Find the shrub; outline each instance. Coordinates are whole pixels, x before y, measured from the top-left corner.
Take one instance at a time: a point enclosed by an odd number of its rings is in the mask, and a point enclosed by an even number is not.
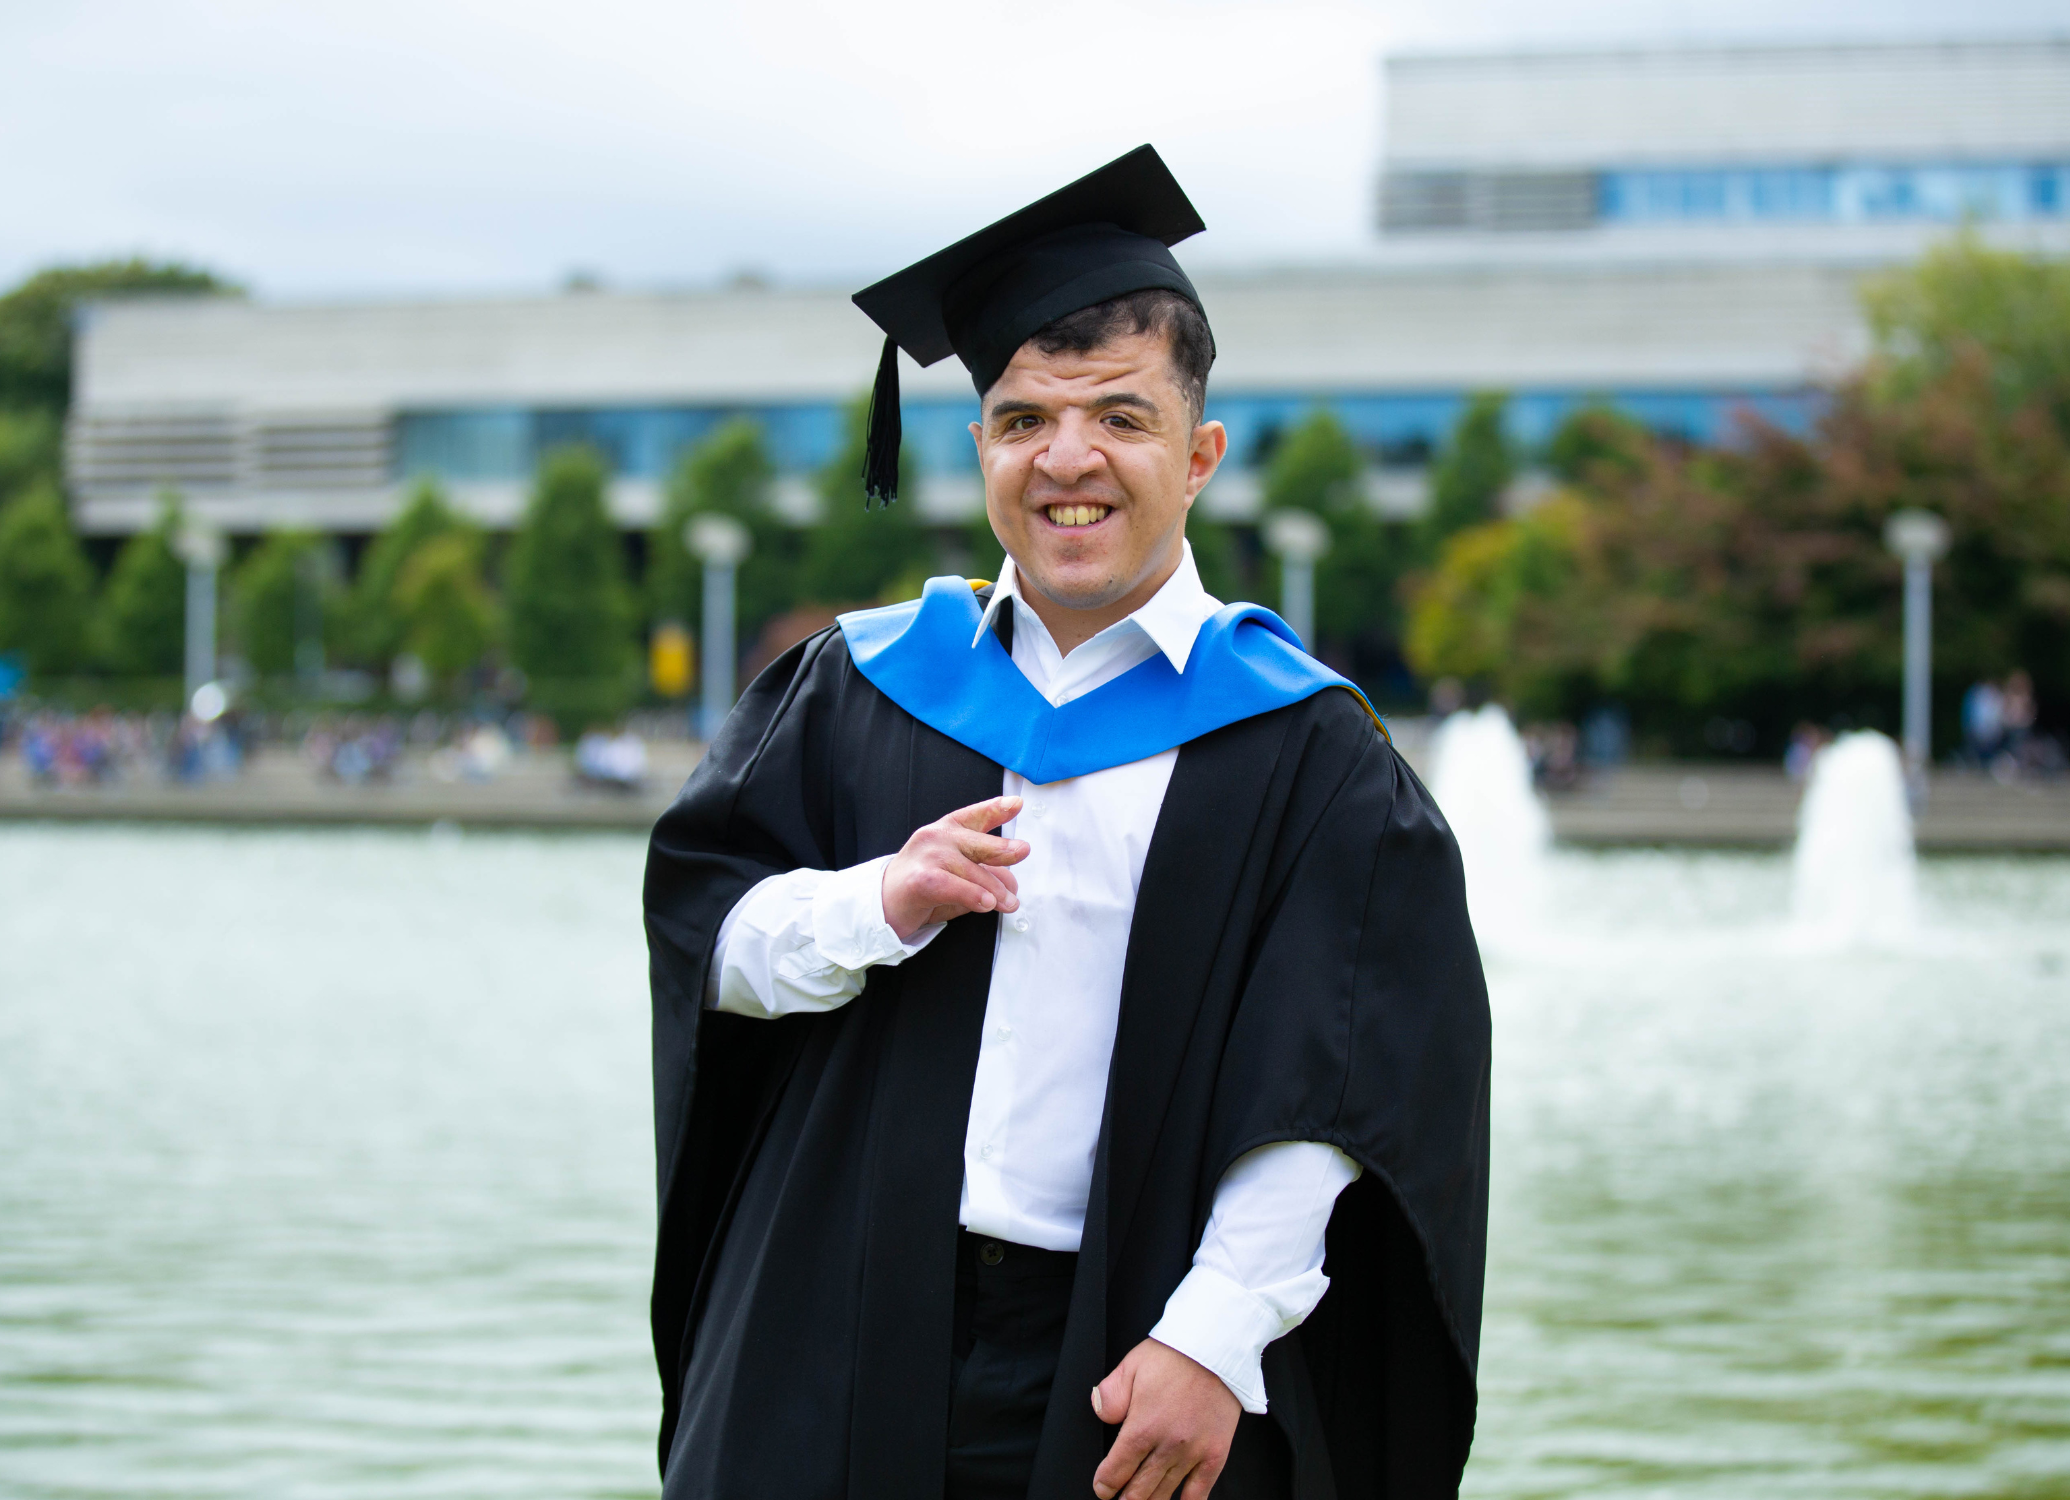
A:
[[[94,624],[93,656],[104,670],[126,677],[174,676],[181,673],[184,660],[186,569],[173,548],[182,520],[176,496],[162,496],[159,519],[151,529],[131,536],[119,551],[102,592]]]
[[[0,508],[0,652],[18,654],[33,679],[78,671],[85,662],[93,586],[92,568],[79,545],[62,498],[54,485],[43,481]]]

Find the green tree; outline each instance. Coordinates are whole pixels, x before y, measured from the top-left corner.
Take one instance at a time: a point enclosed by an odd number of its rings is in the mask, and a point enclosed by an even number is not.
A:
[[[134,259],[51,269],[36,273],[0,299],[0,409],[40,411],[61,417],[69,403],[72,381],[72,318],[80,303],[94,297],[117,294],[230,292],[236,289],[207,271],[176,263],[158,263]]]
[[[1326,518],[1360,507],[1358,487],[1363,465],[1358,449],[1337,418],[1327,408],[1317,407],[1295,428],[1274,444],[1264,477],[1262,498],[1265,509],[1300,508]]]
[[[1578,618],[1573,611],[1588,601],[1577,597],[1591,513],[1585,501],[1571,495],[1554,498],[1520,519],[1488,522],[1456,532],[1446,540],[1436,567],[1418,582],[1408,620],[1403,654],[1425,680],[1447,675],[1486,685],[1521,714],[1534,717],[1572,712],[1573,685],[1616,676],[1614,663],[1605,660],[1599,614]]]
[[[620,536],[605,507],[606,465],[594,448],[569,444],[544,456],[531,500],[507,556],[505,590],[511,657],[533,682],[535,697],[567,723],[607,715],[621,708],[630,690],[629,673],[635,661],[632,632],[634,617]]]
[[[394,594],[403,564],[425,543],[433,538],[471,530],[469,523],[451,509],[435,479],[419,478],[402,507],[368,547],[362,559],[345,608],[345,638],[349,656],[366,666],[383,671],[403,646],[404,618]]]
[[[32,410],[0,411],[0,505],[39,479],[52,480],[60,473],[59,423],[48,411]]]
[[[909,445],[901,456],[899,488],[904,499],[890,507],[866,510],[861,476],[868,404],[866,397],[847,408],[845,444],[821,473],[822,517],[807,539],[799,589],[803,598],[822,604],[853,604],[914,595],[936,564],[936,548],[916,515],[917,472]]]
[[[404,626],[403,643],[450,693],[468,672],[478,666],[496,640],[497,610],[482,573],[480,537],[468,532],[451,532],[426,540],[403,565],[394,590]]]
[[[1882,544],[1882,526],[1898,508],[1924,506],[1949,522],[1954,545],[1936,571],[1936,700],[1948,716],[1937,733],[1949,738],[1961,687],[2026,665],[2045,705],[2070,699],[2070,438],[2052,418],[2046,389],[2007,409],[2008,380],[1979,343],[1941,366],[1898,375],[1882,361],[1842,384],[1810,437],[1758,428],[1726,450],[1611,444],[1616,461],[1581,464],[1585,479],[1529,515],[1459,532],[1417,594],[1410,655],[1420,671],[1480,674],[1528,711],[1574,713],[1604,695],[1624,700],[1642,737],[1661,747],[1699,748],[1708,718],[1747,718],[1773,750],[1796,719],[1846,714],[1857,723],[1892,725],[1896,718],[1902,637],[1899,565]]]
[[[153,528],[130,536],[118,553],[104,587],[94,621],[93,654],[105,671],[124,676],[175,676],[182,672],[185,628],[186,569],[174,549],[182,518],[176,495],[162,495],[159,517]]]
[[[1186,521],[1186,533],[1203,586],[1209,594],[1225,602],[1235,602],[1247,599],[1253,591],[1247,581],[1250,572],[1244,546],[1234,526],[1202,515],[1198,501]]]
[[[55,485],[45,480],[0,508],[0,652],[17,653],[32,677],[48,677],[77,671],[85,664],[93,585],[93,571],[73,532],[65,505]]]
[[[323,538],[308,531],[282,531],[267,536],[236,569],[231,589],[235,634],[251,667],[262,676],[282,676],[300,669],[299,650],[305,643],[321,647],[334,606],[323,556]]]
[[[1427,554],[1434,558],[1445,539],[1464,528],[1486,522],[1497,515],[1500,496],[1516,472],[1516,459],[1504,422],[1506,398],[1498,393],[1480,393],[1471,398],[1431,471],[1431,503],[1418,531]]]
[[[963,526],[963,540],[969,556],[970,577],[996,581],[1003,570],[1005,551],[992,527],[988,514],[982,511]]]
[[[1330,526],[1331,546],[1316,567],[1316,627],[1321,649],[1371,679],[1393,662],[1399,625],[1395,597],[1405,558],[1400,526],[1383,521],[1366,501],[1362,481],[1365,463],[1353,439],[1331,412],[1319,406],[1274,445],[1264,479],[1264,503],[1267,509],[1298,508],[1320,515]]]
[[[1967,232],[1931,250],[1920,262],[1870,281],[1863,297],[1877,352],[1868,372],[1869,395],[1885,403],[1918,399],[1965,363],[1988,370],[1988,384],[1999,410],[2009,414],[2031,406],[2045,412],[2070,435],[2070,262],[1990,248]]]
[[[646,589],[649,615],[654,622],[673,619],[696,630],[701,622],[703,565],[683,544],[684,525],[695,515],[715,511],[743,522],[751,533],[752,551],[736,572],[736,599],[740,638],[751,642],[766,622],[797,603],[797,574],[805,543],[799,531],[776,514],[769,499],[775,472],[758,424],[737,418],[720,427],[684,456],[669,486],[660,523],[649,537]]]
[[[1643,472],[1654,443],[1645,427],[1604,401],[1592,400],[1573,409],[1564,417],[1548,441],[1543,455],[1546,468],[1554,477],[1570,485],[1627,483]]]

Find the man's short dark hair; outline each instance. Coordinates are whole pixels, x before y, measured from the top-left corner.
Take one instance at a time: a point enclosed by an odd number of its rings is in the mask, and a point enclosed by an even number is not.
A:
[[[1150,333],[1162,334],[1167,340],[1174,379],[1189,405],[1194,426],[1204,415],[1206,383],[1216,350],[1205,316],[1194,303],[1179,293],[1165,289],[1145,289],[1100,302],[1051,321],[1028,339],[1044,355],[1091,352],[1120,337]]]

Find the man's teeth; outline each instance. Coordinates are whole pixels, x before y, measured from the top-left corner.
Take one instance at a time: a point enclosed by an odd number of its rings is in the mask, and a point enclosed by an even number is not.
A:
[[[1087,526],[1102,520],[1112,508],[1104,505],[1078,504],[1074,505],[1054,505],[1047,507],[1047,515],[1053,524],[1064,527]]]

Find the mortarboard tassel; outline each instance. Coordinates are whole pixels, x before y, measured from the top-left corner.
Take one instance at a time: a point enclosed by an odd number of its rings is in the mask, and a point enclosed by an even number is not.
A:
[[[887,336],[874,383],[868,416],[865,454],[862,473],[866,510],[875,502],[887,505],[897,500],[902,428],[896,341]]]

